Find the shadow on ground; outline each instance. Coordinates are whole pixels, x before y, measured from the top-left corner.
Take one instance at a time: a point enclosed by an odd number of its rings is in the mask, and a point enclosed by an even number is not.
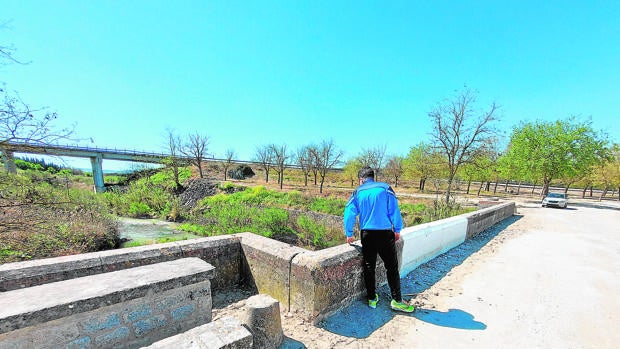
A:
[[[439,326],[470,330],[483,330],[487,328],[485,324],[474,320],[474,316],[461,309],[451,309],[447,312],[441,312],[434,310],[418,309],[412,314],[396,313],[389,308],[390,293],[387,285],[382,285],[378,290],[380,300],[376,309],[370,309],[367,305],[365,300],[358,300],[340,310],[318,324],[318,326],[338,335],[362,339],[367,337],[391,320],[396,314],[415,317],[421,321],[427,322]],[[404,300],[408,298],[424,291],[443,278],[450,270],[459,265],[471,255],[476,252],[509,226],[519,220],[521,216],[515,215],[480,233],[475,237],[421,265],[406,276],[401,279],[401,287]]]

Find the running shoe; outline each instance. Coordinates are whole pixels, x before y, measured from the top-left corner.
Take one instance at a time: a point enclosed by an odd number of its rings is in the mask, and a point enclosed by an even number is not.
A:
[[[415,306],[409,305],[403,302],[397,302],[397,301],[393,299],[390,304],[391,309],[398,311],[409,313],[413,312],[415,310]]]
[[[369,307],[375,309],[377,305],[379,298],[378,299],[378,294],[375,294],[375,298],[374,299],[368,300],[368,303]]]

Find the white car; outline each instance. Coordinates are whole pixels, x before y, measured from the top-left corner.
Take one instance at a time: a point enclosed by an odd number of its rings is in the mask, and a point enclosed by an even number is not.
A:
[[[548,193],[546,197],[543,199],[542,203],[542,207],[553,206],[559,207],[562,208],[566,208],[568,203],[568,198],[567,194],[561,193]]]

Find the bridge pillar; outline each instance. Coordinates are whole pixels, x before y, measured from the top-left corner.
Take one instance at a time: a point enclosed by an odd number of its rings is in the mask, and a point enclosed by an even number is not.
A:
[[[14,153],[11,151],[4,149],[0,148],[0,152],[2,153],[3,157],[4,167],[7,172],[15,174],[17,171],[16,172],[16,167],[14,159]]]
[[[98,154],[94,157],[90,157],[94,182],[94,188],[95,192],[99,193],[101,192],[105,192],[102,164],[102,154]]]

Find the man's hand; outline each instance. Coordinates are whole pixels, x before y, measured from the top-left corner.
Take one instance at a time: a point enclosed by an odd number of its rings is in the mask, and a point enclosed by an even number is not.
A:
[[[353,237],[348,237],[346,238],[346,242],[349,244],[353,243],[355,241],[355,237],[351,236]]]
[[[400,238],[400,233],[395,232],[394,235],[394,239],[396,243]]]

